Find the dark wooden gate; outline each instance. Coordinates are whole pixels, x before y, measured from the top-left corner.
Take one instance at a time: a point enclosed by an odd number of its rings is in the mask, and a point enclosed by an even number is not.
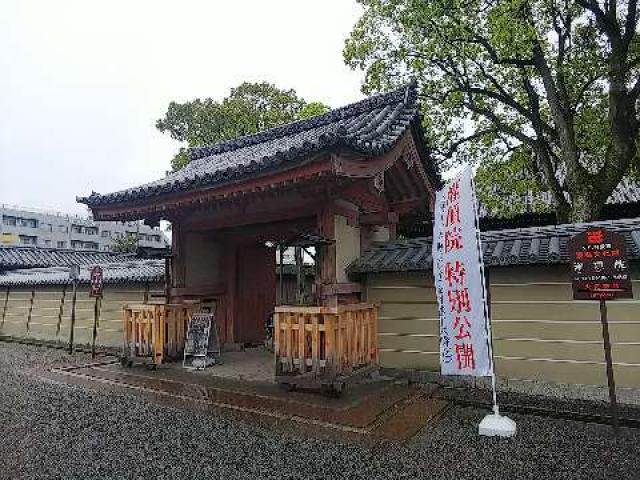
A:
[[[265,323],[267,319],[274,311],[276,296],[276,272],[275,253],[273,249],[258,245],[252,246],[239,247],[237,261],[237,277],[235,323],[235,337],[239,343],[259,343],[265,340]]]

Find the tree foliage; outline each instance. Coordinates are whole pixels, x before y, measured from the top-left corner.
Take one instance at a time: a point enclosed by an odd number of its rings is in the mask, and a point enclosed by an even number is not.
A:
[[[210,145],[241,136],[251,134],[297,120],[324,113],[329,108],[319,102],[308,102],[297,96],[295,90],[282,90],[267,82],[257,83],[245,82],[232,89],[230,94],[220,102],[209,98],[195,100],[183,103],[171,102],[164,117],[156,121],[156,126],[162,133],[167,133],[174,139],[186,143],[187,147],[182,147],[172,161],[173,171],[180,169],[190,161],[188,147]]]
[[[138,234],[130,232],[127,232],[122,235],[111,240],[111,248],[113,252],[124,253],[136,253],[138,246]]]
[[[589,220],[598,216],[605,201],[624,175],[637,166],[638,111],[640,50],[637,34],[638,12],[637,1],[557,0],[359,0],[365,10],[346,43],[344,54],[347,63],[366,72],[364,91],[383,90],[412,79],[420,83],[426,130],[436,158],[444,168],[460,162],[481,162],[486,173],[495,170],[499,173],[502,162],[526,184],[534,181],[551,193],[559,220]],[[497,181],[487,173],[482,181]]]

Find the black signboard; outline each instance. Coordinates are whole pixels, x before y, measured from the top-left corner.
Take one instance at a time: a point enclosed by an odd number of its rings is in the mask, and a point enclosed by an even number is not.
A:
[[[91,271],[90,276],[90,297],[103,297],[103,269],[99,266],[94,266]]]
[[[192,368],[200,369],[219,362],[221,353],[215,317],[213,313],[194,313],[189,320],[187,334],[185,341],[184,358],[183,367]]]
[[[593,228],[571,238],[569,242],[569,254],[572,265],[574,300],[599,300],[603,340],[613,428],[617,435],[619,428],[615,381],[608,321],[607,300],[613,300],[619,298],[633,298],[632,287],[627,258],[624,237],[619,234],[608,231],[602,228]]]
[[[608,231],[602,228],[588,230],[571,238],[569,242],[569,255],[572,263],[573,285],[573,295],[575,300],[610,300],[618,298],[632,298],[632,288],[626,252],[624,237],[619,234]]]

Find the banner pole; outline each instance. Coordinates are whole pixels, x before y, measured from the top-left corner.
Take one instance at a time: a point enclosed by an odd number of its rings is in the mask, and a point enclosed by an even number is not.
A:
[[[471,174],[471,183],[474,207],[477,245],[481,277],[481,282],[484,296],[485,326],[490,365],[490,373],[492,390],[493,408],[493,414],[485,416],[479,426],[479,435],[490,436],[510,437],[515,435],[516,431],[516,423],[509,418],[500,415],[497,397],[497,386],[493,348],[493,341],[491,323],[491,298],[489,288],[490,284],[489,269],[485,269],[484,264],[482,244],[481,240],[479,218],[474,176]]]

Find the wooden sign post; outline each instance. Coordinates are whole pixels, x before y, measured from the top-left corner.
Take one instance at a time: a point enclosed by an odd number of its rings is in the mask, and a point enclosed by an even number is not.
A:
[[[571,238],[569,244],[569,254],[572,265],[573,283],[573,297],[577,300],[599,300],[604,349],[613,427],[617,435],[619,429],[618,421],[616,393],[606,301],[621,298],[633,298],[632,287],[627,258],[624,237],[616,233],[610,232],[602,228],[588,230]]]
[[[74,333],[76,314],[77,288],[80,272],[80,267],[77,265],[71,265],[69,272],[69,277],[72,283],[72,297],[71,316],[70,323],[69,340],[68,353],[73,355]]]
[[[91,271],[90,276],[90,296],[95,297],[94,312],[94,319],[91,351],[92,355],[92,359],[95,359],[96,353],[96,345],[98,321],[100,305],[103,294],[103,272],[102,268],[98,266],[94,266]]]

